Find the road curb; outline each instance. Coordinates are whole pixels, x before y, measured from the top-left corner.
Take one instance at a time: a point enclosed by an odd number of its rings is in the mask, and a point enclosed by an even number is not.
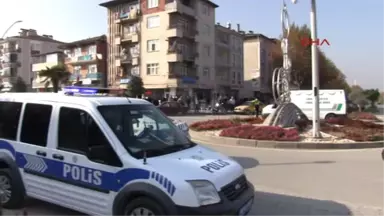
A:
[[[190,135],[193,141],[211,144],[221,144],[235,146],[244,146],[258,148],[267,148],[290,149],[355,149],[376,148],[380,148],[384,147],[384,141],[362,142],[340,143],[332,143],[300,142],[277,141],[255,140],[242,139],[238,138],[223,137],[208,135],[202,132],[191,131],[190,130]]]

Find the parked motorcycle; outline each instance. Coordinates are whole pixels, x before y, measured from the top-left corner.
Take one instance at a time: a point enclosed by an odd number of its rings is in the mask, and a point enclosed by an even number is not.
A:
[[[224,105],[226,104],[223,103],[216,103],[214,107],[212,109],[212,113],[216,114],[220,113],[224,113],[223,114],[227,113],[227,110]]]

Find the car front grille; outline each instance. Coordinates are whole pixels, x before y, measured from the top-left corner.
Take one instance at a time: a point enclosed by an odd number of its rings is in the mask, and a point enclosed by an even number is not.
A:
[[[222,188],[221,190],[223,193],[228,199],[228,200],[232,201],[239,197],[248,187],[247,181],[245,175],[243,175],[241,176],[232,182]]]

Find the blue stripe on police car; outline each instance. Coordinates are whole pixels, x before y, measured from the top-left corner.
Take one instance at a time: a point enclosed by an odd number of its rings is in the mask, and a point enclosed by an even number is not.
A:
[[[135,180],[145,180],[150,179],[151,172],[147,170],[136,168],[131,168],[123,169],[115,173],[107,172],[102,170],[92,169],[87,167],[66,163],[52,159],[44,158],[19,152],[16,152],[12,145],[8,142],[0,139],[0,149],[10,152],[16,160],[18,167],[22,168],[26,171],[30,171],[31,174],[40,174],[46,177],[60,180],[71,184],[89,186],[89,187],[107,191],[113,191],[117,192],[128,183]],[[176,190],[175,186],[170,181],[160,174],[156,173],[158,178],[157,182],[165,188],[169,195],[173,195]],[[160,175],[163,179],[162,183],[160,183]]]
[[[172,182],[168,179],[162,175],[156,172],[152,172],[151,175],[151,179],[154,179],[156,181],[165,188],[168,193],[169,193],[172,197],[176,190],[176,188]]]

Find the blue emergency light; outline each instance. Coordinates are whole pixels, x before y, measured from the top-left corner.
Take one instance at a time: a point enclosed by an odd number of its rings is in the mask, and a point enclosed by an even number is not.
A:
[[[124,92],[124,89],[110,89],[106,88],[88,87],[71,86],[67,86],[63,88],[63,92],[66,94],[70,94],[71,95],[75,94],[86,95],[99,95],[97,94],[103,95],[107,95],[111,93],[120,93]]]

